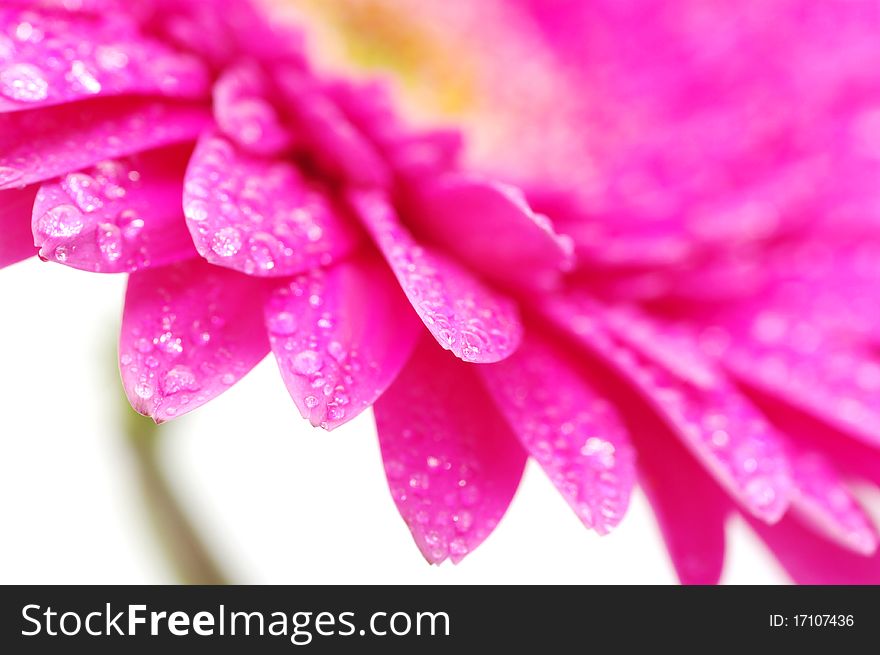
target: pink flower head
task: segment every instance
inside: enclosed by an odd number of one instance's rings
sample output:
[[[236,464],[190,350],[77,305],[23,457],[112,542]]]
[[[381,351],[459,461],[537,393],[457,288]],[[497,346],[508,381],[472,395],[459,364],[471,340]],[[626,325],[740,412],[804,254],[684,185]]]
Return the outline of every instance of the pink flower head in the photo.
[[[298,410],[314,425],[334,429],[371,405],[407,365],[403,380],[416,375],[413,394],[443,379],[448,399],[476,403],[481,384],[469,366],[500,361],[516,350],[524,333],[515,295],[554,286],[572,261],[571,241],[556,234],[547,219],[533,212],[518,189],[463,171],[456,162],[461,138],[450,130],[412,131],[397,118],[380,83],[353,83],[316,74],[303,54],[300,35],[266,20],[249,2],[114,1],[62,3],[17,0],[0,8],[0,179],[3,239],[0,266],[32,255],[90,272],[130,273],[119,348],[121,377],[133,408],[161,422],[195,409],[234,384],[271,350]],[[390,472],[395,454],[439,472],[430,494],[444,492],[442,504],[398,502],[425,553],[434,561],[459,556],[479,543],[500,518],[519,481],[525,456],[498,415],[463,422],[464,433],[452,428],[455,416],[436,416],[428,397],[422,407],[407,406],[381,427]],[[429,523],[446,522],[457,538],[437,537],[421,515],[430,509]],[[399,393],[389,396],[388,407],[399,403]],[[416,411],[423,428],[407,419]],[[453,361],[469,362],[459,374]]]

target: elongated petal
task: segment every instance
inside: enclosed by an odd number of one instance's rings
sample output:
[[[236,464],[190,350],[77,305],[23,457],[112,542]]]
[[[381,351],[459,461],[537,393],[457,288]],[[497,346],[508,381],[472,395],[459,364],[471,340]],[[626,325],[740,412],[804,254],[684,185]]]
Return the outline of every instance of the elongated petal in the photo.
[[[82,169],[104,160],[120,157],[166,145],[193,140],[211,119],[203,107],[174,102],[132,98],[94,100],[24,112],[0,114],[0,189],[20,187]]]
[[[478,372],[485,382],[491,396],[530,455],[536,459],[585,525],[604,535],[619,522],[625,513],[635,478],[635,455],[625,428],[613,407],[585,371],[575,366],[576,356],[552,346],[530,330],[516,353],[502,362],[478,367]]]
[[[701,389],[681,381],[665,369],[619,341],[588,313],[581,313],[578,305],[561,298],[544,304],[544,309],[549,317],[579,340],[633,385],[664,419],[684,443],[722,485],[751,512],[769,522],[777,521],[788,506],[791,483],[788,462],[779,439],[764,419],[740,393],[727,383],[720,383],[710,390]]]
[[[401,374],[374,406],[383,459],[391,493],[419,548],[430,563],[439,563],[448,558],[457,562],[479,545],[495,527],[507,508],[519,483],[526,457],[516,438],[497,411],[473,368],[457,361],[425,335]]]
[[[384,262],[371,250],[326,269],[316,269],[282,285],[274,291],[266,306],[266,322],[271,344],[286,385],[301,414],[314,425],[332,429],[352,419],[377,400],[394,379],[406,362],[423,328]]]
[[[351,200],[356,211],[389,263],[405,293],[422,320],[443,348],[451,351],[462,360],[483,363],[499,361],[510,355],[519,344],[523,330],[515,304],[486,286],[456,263],[427,248],[418,245],[411,235],[399,222],[391,206],[382,193],[352,193]]]
[[[190,150],[190,146],[175,146],[120,159],[103,161],[94,167],[41,184],[33,209],[33,240],[39,248],[41,257],[87,271],[111,273],[128,272],[151,266],[161,266],[197,256],[184,220],[181,204],[184,171]]]
[[[197,258],[183,263],[134,273],[129,278],[120,343],[120,368],[125,389],[131,403],[136,410],[160,422],[193,410],[226,390],[262,359],[270,351],[262,314],[266,286],[260,281],[225,269],[212,266]]]
[[[722,572],[725,555],[725,522],[732,505],[722,490],[691,454],[659,419],[644,412],[630,411],[627,416],[638,451],[642,486],[652,506],[672,561],[682,584],[717,584]]]
[[[241,152],[226,139],[213,133],[206,133],[199,141],[187,171],[183,202],[187,223],[197,249],[209,262],[257,276],[289,276],[319,265],[326,265],[351,251],[357,239],[353,226],[320,188],[303,177],[291,162],[253,157]]]
[[[876,530],[833,466],[819,452],[801,449],[791,444],[790,451],[795,488],[792,503],[802,522],[842,546],[862,555],[870,555],[877,551],[878,537]]]
[[[786,571],[796,583],[816,585],[841,584],[857,585],[880,584],[880,555],[876,554],[870,557],[853,553],[816,534],[790,512],[778,524],[771,526],[754,521],[750,521],[753,528],[769,547]]]
[[[29,216],[31,214],[37,187],[32,186],[23,189],[7,190],[0,190],[0,268],[4,267],[37,254],[37,250],[34,246],[31,234]]]
[[[99,20],[74,14],[55,12],[36,12],[0,7],[0,25],[17,25],[15,40],[0,35],[0,112],[27,110],[36,107],[61,104],[96,96],[116,96],[122,94],[155,94],[175,97],[198,98],[207,94],[209,82],[208,69],[195,57],[177,52],[158,42],[138,34],[134,25],[123,20]]]
[[[570,239],[556,233],[548,218],[531,210],[523,194],[516,188],[505,184],[482,180],[460,174],[446,174],[419,185],[412,198],[411,214],[415,225],[426,232],[432,240],[451,250],[473,269],[493,278],[534,288],[552,288],[562,272],[573,266],[573,247]]]

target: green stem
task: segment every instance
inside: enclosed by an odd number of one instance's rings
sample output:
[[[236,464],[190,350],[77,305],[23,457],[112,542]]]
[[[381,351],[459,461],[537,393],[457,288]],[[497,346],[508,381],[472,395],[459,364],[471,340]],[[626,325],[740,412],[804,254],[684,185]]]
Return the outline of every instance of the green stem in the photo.
[[[141,489],[152,526],[169,562],[182,584],[226,584],[226,577],[187,516],[162,469],[159,454],[159,447],[162,436],[168,430],[168,426],[160,427],[151,420],[138,414],[126,406],[123,422],[128,443],[137,462]]]

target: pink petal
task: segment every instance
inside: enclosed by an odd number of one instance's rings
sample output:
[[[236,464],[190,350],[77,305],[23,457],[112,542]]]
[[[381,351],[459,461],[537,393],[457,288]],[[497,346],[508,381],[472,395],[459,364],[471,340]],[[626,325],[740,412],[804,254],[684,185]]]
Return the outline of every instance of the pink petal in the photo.
[[[0,114],[0,189],[18,187],[83,169],[100,161],[124,156],[166,145],[193,140],[211,119],[204,108],[188,104],[132,98],[110,98],[40,109],[35,111]]]
[[[755,515],[769,522],[777,521],[788,506],[791,482],[787,459],[777,436],[763,418],[739,392],[729,384],[720,383],[708,391],[681,381],[667,370],[613,337],[590,312],[590,304],[584,309],[575,300],[560,298],[545,303],[543,311],[562,328],[569,332],[639,391],[683,442],[723,487]]]
[[[383,160],[372,143],[361,134],[312,77],[288,66],[276,71],[275,77],[282,93],[288,100],[287,106],[291,114],[291,121],[298,137],[308,146],[310,154],[330,173],[341,177],[353,185],[368,187],[387,187],[390,175]]]
[[[819,536],[809,529],[795,516],[788,514],[777,525],[770,526],[754,521],[750,521],[753,528],[767,544],[781,564],[796,583],[813,585],[846,584],[851,585],[880,584],[880,555],[876,554],[870,557],[850,552]]]
[[[533,212],[522,193],[516,187],[457,174],[431,178],[418,186],[411,200],[411,215],[417,228],[425,231],[431,239],[453,252],[472,269],[503,282],[546,289],[555,285],[561,273],[573,267],[573,246],[570,238],[558,235],[546,216]]]
[[[498,523],[515,493],[526,459],[525,454],[504,420],[494,409],[492,401],[473,369],[451,357],[425,336],[400,375],[374,406],[383,459],[391,493],[419,548],[430,563],[440,563],[448,557],[456,563],[480,544]]]
[[[812,414],[841,430],[874,445],[880,445],[880,360],[871,352],[856,346],[841,345],[833,342],[807,324],[787,323],[784,316],[767,311],[757,317],[752,329],[758,332],[759,339],[735,339],[723,355],[723,362],[734,376],[760,389],[764,392]]]
[[[33,209],[33,239],[39,248],[41,257],[87,271],[112,273],[132,271],[152,266],[162,266],[197,255],[185,224],[181,204],[184,171],[191,146],[174,146],[121,159],[105,160],[94,167],[41,184]]]
[[[29,217],[31,213],[36,192],[36,186],[31,186],[23,189],[5,190],[0,190],[0,269],[37,254],[31,234]]]
[[[626,430],[613,407],[585,371],[570,363],[577,360],[569,353],[565,352],[529,331],[517,351],[503,362],[477,368],[496,404],[530,455],[536,459],[586,526],[604,535],[617,525],[624,515],[635,480],[635,455]]]
[[[212,266],[197,258],[183,263],[134,273],[129,278],[120,342],[120,366],[125,389],[131,403],[136,410],[161,422],[195,409],[227,389],[259,362],[270,351],[262,314],[266,288],[260,281],[228,270]]]
[[[515,303],[490,289],[456,263],[429,249],[418,245],[411,235],[400,223],[393,208],[382,193],[359,192],[349,196],[354,208],[391,266],[401,286],[422,320],[443,348],[451,351],[463,360],[482,363],[499,361],[510,355],[519,344],[523,331]]]
[[[183,200],[187,223],[197,249],[209,262],[257,276],[289,276],[319,265],[326,265],[351,251],[356,241],[356,232],[321,188],[308,180],[288,161],[257,158],[241,153],[226,138],[207,132],[199,141],[187,171]]]
[[[830,463],[818,452],[797,448],[792,444],[790,448],[790,457],[795,485],[795,492],[792,499],[792,505],[802,522],[843,547],[863,555],[870,555],[877,551],[878,535],[871,522]]]
[[[224,71],[213,87],[214,113],[219,129],[240,147],[247,151],[257,155],[276,155],[291,145],[291,137],[274,107],[266,98],[271,92],[268,81],[260,68],[255,63],[241,63]]]
[[[176,52],[161,44],[138,34],[134,25],[121,20],[96,20],[79,15],[60,13],[38,13],[10,8],[0,8],[0,25],[17,25],[15,40],[0,34],[0,51],[3,61],[0,65],[0,112],[27,110],[36,107],[61,104],[95,96],[117,96],[123,94],[156,94],[175,97],[198,98],[208,93],[209,75],[204,65],[194,56]]]
[[[278,287],[266,304],[265,316],[271,344],[286,385],[302,415],[314,425],[332,429],[354,418],[375,401],[391,383],[404,365],[423,329],[384,261],[370,250],[326,269],[315,269]]]
[[[645,412],[629,411],[627,416],[638,451],[642,486],[652,506],[674,566],[682,584],[717,584],[722,572],[725,554],[725,522],[732,503],[702,466],[658,418]]]

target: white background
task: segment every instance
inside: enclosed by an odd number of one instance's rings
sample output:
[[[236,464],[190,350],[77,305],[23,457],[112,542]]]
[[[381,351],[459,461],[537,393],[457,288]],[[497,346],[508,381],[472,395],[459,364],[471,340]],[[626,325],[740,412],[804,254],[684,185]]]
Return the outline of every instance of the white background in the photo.
[[[627,518],[613,534],[602,538],[584,529],[538,468],[531,465],[506,517],[488,541],[461,564],[431,567],[420,557],[386,490],[372,418],[369,414],[330,434],[308,427],[290,401],[270,358],[236,386],[203,408],[170,424],[163,455],[172,480],[233,582],[250,583],[672,583],[676,580],[644,497],[637,492]],[[0,583],[164,583],[176,581],[147,527],[128,446],[115,424],[122,394],[115,369],[115,341],[125,284],[124,277],[87,274],[33,260],[0,271],[0,542]],[[730,525],[725,583],[767,583],[787,581],[772,558],[741,523]]]

